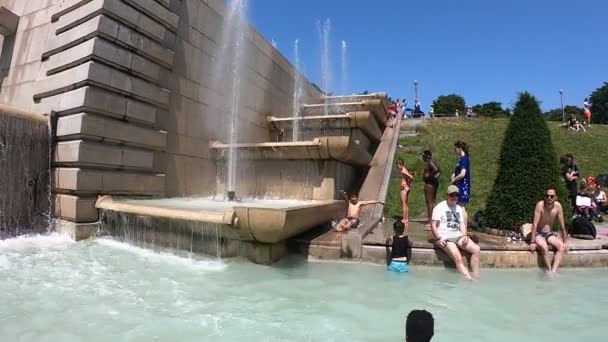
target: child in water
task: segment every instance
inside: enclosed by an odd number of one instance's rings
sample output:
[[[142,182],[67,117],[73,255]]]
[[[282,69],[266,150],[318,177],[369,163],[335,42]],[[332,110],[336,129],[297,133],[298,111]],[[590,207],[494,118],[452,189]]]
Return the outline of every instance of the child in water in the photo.
[[[387,259],[388,269],[391,271],[401,273],[408,272],[409,261],[411,254],[411,249],[408,236],[405,232],[406,225],[401,221],[395,221],[393,225],[394,235],[386,240],[387,250]],[[389,251],[388,246],[391,246]]]

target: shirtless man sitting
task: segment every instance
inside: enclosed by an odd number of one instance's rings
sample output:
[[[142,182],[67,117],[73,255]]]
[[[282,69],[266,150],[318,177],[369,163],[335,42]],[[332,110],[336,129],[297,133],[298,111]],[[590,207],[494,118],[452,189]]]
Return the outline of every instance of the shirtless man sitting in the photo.
[[[555,274],[561,261],[563,255],[568,253],[567,240],[567,233],[564,222],[564,217],[562,205],[557,200],[556,189],[551,188],[546,191],[544,200],[537,203],[535,208],[534,217],[531,234],[532,240],[530,247],[531,252],[537,251],[542,254],[544,263],[548,274]],[[549,244],[556,250],[552,266],[549,260],[548,249]],[[552,230],[557,219],[563,239],[563,242]]]
[[[377,201],[358,201],[358,193],[351,193],[348,197],[343,190],[342,195],[346,198],[348,202],[347,217],[340,220],[334,229],[339,232],[348,230],[352,228],[357,228],[360,222],[360,212],[361,206],[365,205],[376,204],[380,204],[384,205],[384,203]]]

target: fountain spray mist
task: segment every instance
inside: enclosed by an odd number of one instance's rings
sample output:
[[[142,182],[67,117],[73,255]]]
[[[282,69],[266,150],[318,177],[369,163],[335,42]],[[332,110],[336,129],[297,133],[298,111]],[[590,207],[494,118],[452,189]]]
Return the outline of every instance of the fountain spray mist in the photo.
[[[331,25],[331,21],[328,17],[322,25],[319,21],[317,26],[318,26],[319,37],[321,44],[321,70],[322,86],[323,90],[327,95],[330,91],[331,81],[330,58],[330,39]],[[328,104],[327,99],[325,99],[324,113],[328,116]]]
[[[341,48],[341,91],[343,95],[347,95],[348,81],[348,73],[347,52],[347,42],[344,40],[342,40]]]
[[[228,150],[227,163],[227,193],[234,195],[236,186],[237,158],[235,144],[237,143],[240,105],[241,81],[241,74],[244,67],[244,59],[246,55],[245,33],[248,28],[246,18],[247,0],[232,0],[229,5],[228,10],[223,23],[221,39],[218,44],[219,46],[218,53],[215,57],[212,72],[212,78],[216,93],[212,102],[214,109],[228,114],[228,134],[230,146]]]
[[[299,41],[297,38],[294,42],[294,53],[295,71],[294,80],[293,103],[293,119],[294,117],[292,132],[292,141],[299,141],[300,129],[300,123],[299,118],[301,102],[302,94],[303,90],[302,88],[303,82],[303,78],[301,69],[301,65],[299,49]]]

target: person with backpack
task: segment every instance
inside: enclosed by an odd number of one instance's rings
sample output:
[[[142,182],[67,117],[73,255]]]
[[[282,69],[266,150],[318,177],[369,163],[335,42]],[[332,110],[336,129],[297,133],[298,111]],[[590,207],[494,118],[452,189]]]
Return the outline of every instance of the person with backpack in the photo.
[[[537,203],[535,207],[534,216],[531,233],[532,241],[530,247],[531,252],[537,251],[542,254],[542,259],[546,268],[547,274],[554,275],[558,268],[564,254],[568,254],[568,248],[567,241],[568,235],[565,226],[563,208],[561,204],[557,199],[557,191],[553,188],[548,188],[545,193],[545,198]],[[556,220],[559,225],[562,237],[562,239],[552,230]],[[555,253],[552,265],[549,260],[549,245],[553,246]]]

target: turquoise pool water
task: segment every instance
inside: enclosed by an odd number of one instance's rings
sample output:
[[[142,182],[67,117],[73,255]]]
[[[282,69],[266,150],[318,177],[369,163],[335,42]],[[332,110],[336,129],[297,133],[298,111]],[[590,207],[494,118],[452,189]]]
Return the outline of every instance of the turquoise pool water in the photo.
[[[467,283],[453,272],[440,269],[415,269],[408,275],[389,274],[381,267],[356,264],[308,263],[299,258],[291,258],[272,267],[259,266],[243,261],[227,261],[183,258],[141,249],[109,240],[74,243],[57,236],[38,236],[0,241],[0,341],[250,341],[403,341],[405,316],[411,309],[422,308],[432,311],[436,320],[436,341],[608,341],[608,269],[574,270],[564,269],[556,279],[548,279],[538,270],[483,270],[480,283]]]

